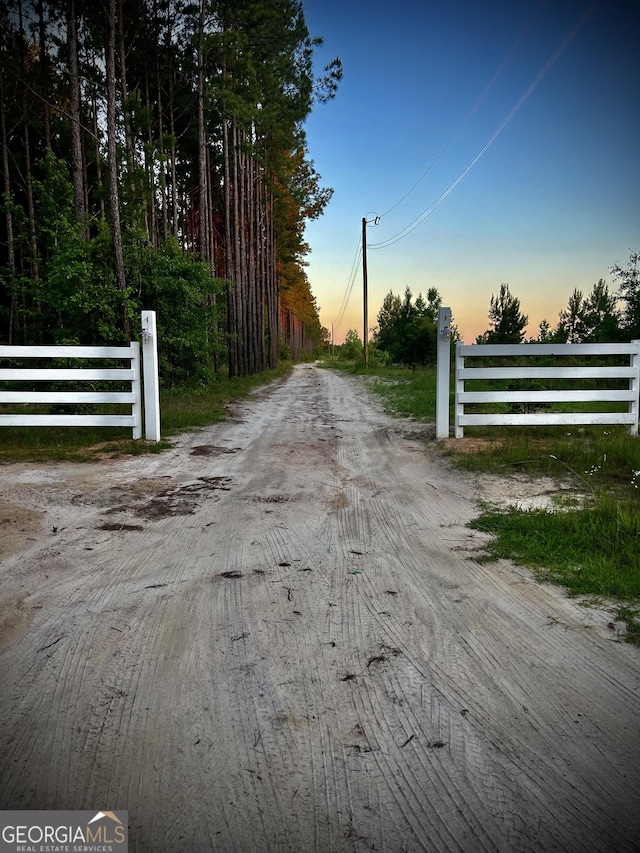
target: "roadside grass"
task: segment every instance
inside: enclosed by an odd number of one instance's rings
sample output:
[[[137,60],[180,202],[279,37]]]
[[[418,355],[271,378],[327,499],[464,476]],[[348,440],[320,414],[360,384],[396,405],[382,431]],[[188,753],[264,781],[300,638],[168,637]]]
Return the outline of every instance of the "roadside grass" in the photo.
[[[571,596],[582,596],[585,605],[610,601],[615,619],[626,623],[625,641],[640,645],[640,439],[629,435],[623,427],[582,426],[554,427],[487,427],[465,428],[465,438],[443,443],[442,451],[456,466],[473,471],[506,475],[516,471],[535,476],[549,476],[571,481],[575,489],[575,499],[558,501],[552,509],[486,508],[471,525],[492,535],[486,549],[488,559],[508,558],[531,569],[542,580],[563,586]],[[372,377],[369,386],[384,399],[387,410],[417,419],[435,421],[435,369],[407,370],[347,365],[327,361],[325,365]]]
[[[222,375],[206,386],[163,390],[160,399],[162,440],[158,442],[132,441],[130,428],[90,427],[62,427],[58,428],[36,427],[4,427],[0,429],[0,463],[23,461],[32,462],[49,460],[60,461],[88,462],[105,455],[113,457],[161,452],[171,447],[170,437],[180,432],[196,429],[225,419],[225,405],[245,396],[253,390],[285,375],[291,370],[291,362],[283,362],[278,368],[249,377],[236,377],[231,380]]]

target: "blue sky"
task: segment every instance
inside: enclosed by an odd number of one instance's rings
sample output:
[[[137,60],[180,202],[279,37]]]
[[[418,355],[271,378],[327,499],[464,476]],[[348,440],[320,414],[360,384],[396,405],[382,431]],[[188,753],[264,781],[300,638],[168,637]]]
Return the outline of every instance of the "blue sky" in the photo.
[[[368,225],[369,327],[374,327],[385,293],[424,292],[435,285],[467,342],[488,327],[489,300],[505,281],[529,318],[529,334],[535,336],[544,317],[554,326],[575,286],[586,294],[601,277],[616,289],[608,269],[615,263],[626,265],[630,250],[640,250],[640,56],[638,49],[640,5],[636,0],[484,0],[395,0],[303,0],[309,33],[324,37],[324,45],[316,50],[316,73],[336,55],[343,60],[344,77],[334,102],[316,106],[306,125],[310,159],[334,194],[322,218],[307,225],[306,238],[311,248],[307,272],[320,309],[321,323],[329,329],[337,321],[351,281],[351,295],[335,335],[337,344],[351,327],[363,331],[361,264],[351,276],[360,240],[362,217],[382,216],[378,226]],[[462,176],[511,114],[511,119],[462,180],[410,234],[392,242]]]

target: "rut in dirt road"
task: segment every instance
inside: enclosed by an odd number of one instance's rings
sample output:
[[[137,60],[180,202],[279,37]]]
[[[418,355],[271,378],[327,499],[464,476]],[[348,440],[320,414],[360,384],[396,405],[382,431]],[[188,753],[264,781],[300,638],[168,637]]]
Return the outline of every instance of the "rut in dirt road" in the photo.
[[[486,564],[472,560],[482,542],[463,525],[475,514],[469,480],[451,470],[409,422],[387,416],[359,380],[309,366],[297,366],[290,377],[232,408],[230,420],[180,439],[176,448],[164,455],[93,466],[5,466],[0,499],[61,525],[58,537],[35,535],[3,559],[0,664],[1,809],[129,809],[130,849],[139,853],[186,851],[321,853],[427,851],[633,851],[639,849],[640,715],[640,653],[610,639],[594,614],[505,562]]]

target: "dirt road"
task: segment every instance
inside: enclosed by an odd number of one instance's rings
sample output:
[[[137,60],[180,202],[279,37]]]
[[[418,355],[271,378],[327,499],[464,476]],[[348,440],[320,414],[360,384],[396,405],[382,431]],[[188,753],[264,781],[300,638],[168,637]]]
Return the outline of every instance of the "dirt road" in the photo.
[[[640,847],[640,650],[615,642],[605,613],[580,606],[510,564],[476,562],[482,540],[463,525],[477,512],[474,500],[490,487],[451,471],[412,423],[386,416],[358,379],[299,365],[291,377],[231,408],[229,421],[184,437],[169,453],[86,465],[13,465],[0,468],[1,575],[0,644],[0,808],[129,809],[131,850],[143,853],[408,851],[637,851]]]

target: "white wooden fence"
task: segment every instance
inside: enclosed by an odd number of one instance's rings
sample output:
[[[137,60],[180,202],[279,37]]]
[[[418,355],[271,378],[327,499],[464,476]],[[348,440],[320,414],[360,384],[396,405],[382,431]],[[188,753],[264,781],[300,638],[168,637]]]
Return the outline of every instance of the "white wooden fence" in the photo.
[[[562,344],[471,345],[457,344],[455,372],[455,438],[462,437],[464,426],[514,425],[625,424],[631,434],[638,435],[638,398],[640,383],[640,340],[628,343],[612,344]],[[469,390],[467,383],[474,380],[491,380],[503,382],[518,380],[551,380],[556,379],[570,380],[576,383],[576,388],[564,390],[533,390],[509,389],[485,391]],[[564,357],[564,364],[548,366],[471,367],[467,360],[480,357],[502,358],[515,356]],[[547,409],[552,403],[615,402],[627,404],[627,411],[591,412],[554,412]],[[526,409],[534,409],[538,406],[546,406],[542,411],[469,413],[464,406],[479,403],[510,404],[519,403]],[[588,365],[589,357],[601,359],[610,355],[628,356],[628,365],[613,366]],[[627,388],[614,390],[607,386],[611,379],[625,380]],[[580,388],[580,380],[596,380],[596,387]],[[583,363],[579,366],[566,361],[580,356]]]
[[[81,391],[72,389],[61,391],[38,390],[20,391],[0,391],[0,404],[126,404],[131,407],[128,414],[38,414],[28,413],[0,414],[0,426],[108,426],[131,427],[134,440],[142,437],[143,421],[143,403],[140,346],[138,342],[132,342],[126,347],[42,346],[12,346],[0,345],[0,359],[60,359],[121,360],[130,362],[128,367],[39,368],[9,367],[0,368],[0,382],[65,382],[74,383],[91,381],[128,383],[129,391]],[[145,437],[151,441],[158,441],[160,437],[155,322],[155,312],[142,311],[144,367]]]

